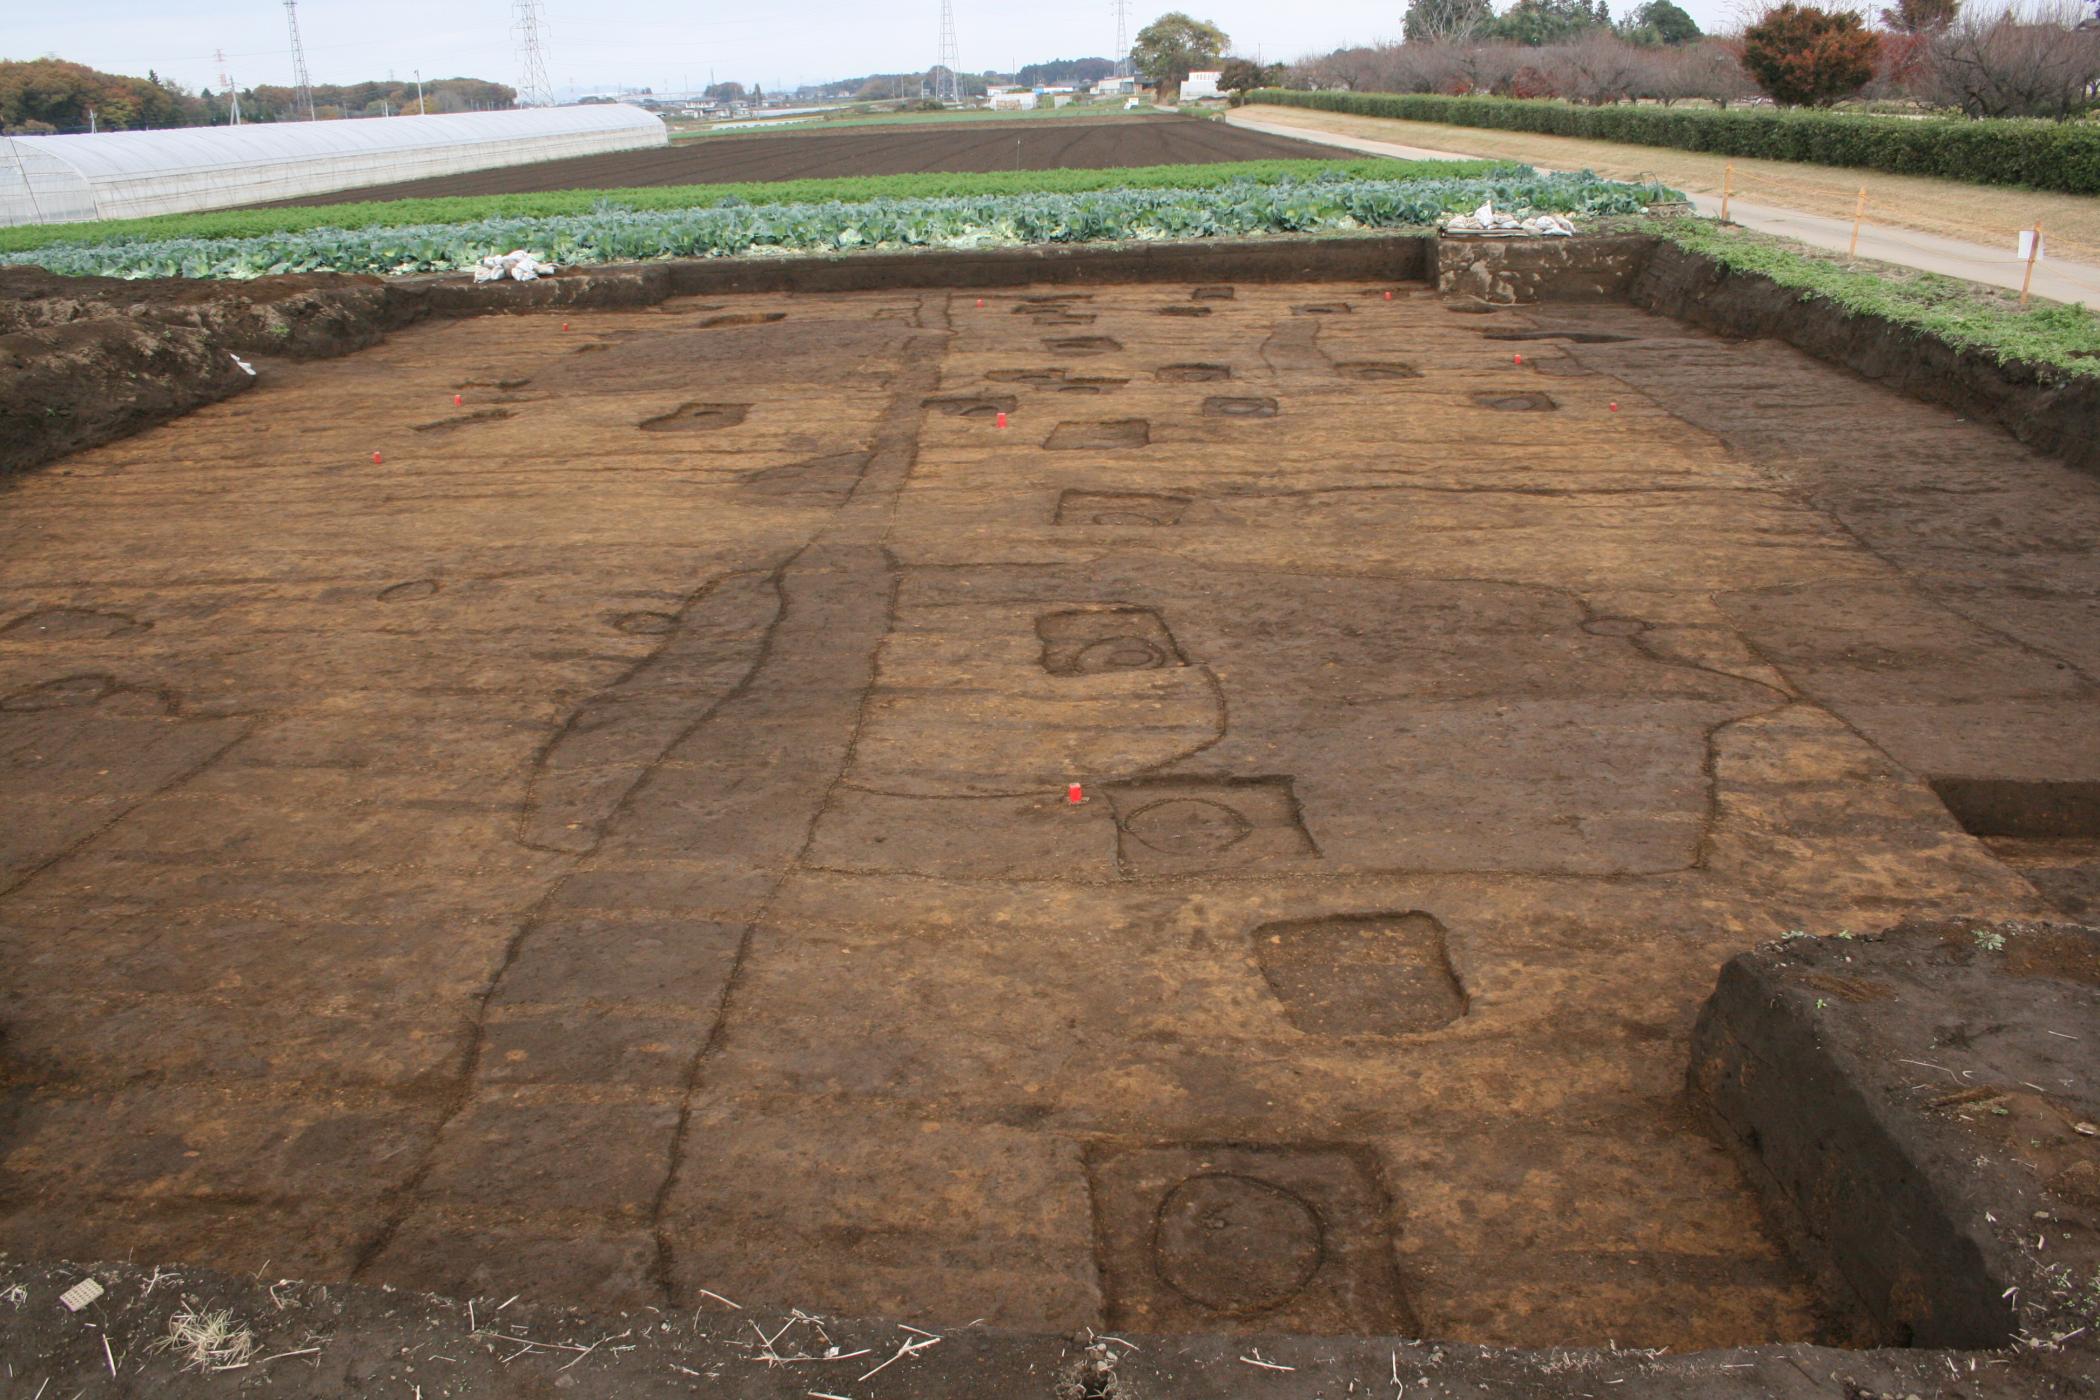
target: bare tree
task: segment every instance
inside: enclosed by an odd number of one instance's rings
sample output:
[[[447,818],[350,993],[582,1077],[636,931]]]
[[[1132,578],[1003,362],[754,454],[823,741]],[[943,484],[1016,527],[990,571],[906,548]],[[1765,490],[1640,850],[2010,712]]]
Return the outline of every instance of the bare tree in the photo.
[[[2100,83],[2100,31],[2080,26],[2082,12],[2072,4],[2041,2],[2014,6],[1985,16],[1966,11],[1930,40],[1919,91],[1933,105],[1955,107],[1973,117],[2027,116],[2065,120],[2093,108]]]
[[[1512,43],[1410,43],[1352,47],[1299,62],[1286,77],[1292,86],[1388,93],[1485,93],[1521,97],[1555,97],[1595,104],[1638,99],[1668,102],[1703,97],[1724,106],[1757,94],[1730,41],[1710,39],[1674,47],[1635,45],[1600,30],[1565,44],[1530,46]]]
[[[1444,44],[1463,44],[1469,42],[1495,18],[1489,0],[1411,0],[1403,16],[1403,36],[1409,43]]]
[[[1710,38],[1683,50],[1687,64],[1687,89],[1683,95],[1711,99],[1724,110],[1733,102],[1749,101],[1760,97],[1760,89],[1742,63],[1742,46],[1739,37]]]

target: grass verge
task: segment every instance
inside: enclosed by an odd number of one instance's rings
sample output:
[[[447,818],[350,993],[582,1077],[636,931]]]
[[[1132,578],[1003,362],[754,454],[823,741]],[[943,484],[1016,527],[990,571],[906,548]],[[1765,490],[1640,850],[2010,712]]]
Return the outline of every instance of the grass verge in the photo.
[[[126,220],[0,228],[0,254],[43,248],[196,239],[252,238],[324,229],[356,230],[474,223],[492,219],[522,219],[580,215],[605,208],[645,211],[748,205],[856,203],[885,199],[922,199],[1084,193],[1112,190],[1215,189],[1239,183],[1271,185],[1320,177],[1381,181],[1495,177],[1526,172],[1529,168],[1509,161],[1440,162],[1369,158],[1350,160],[1271,160],[1109,169],[914,174],[751,183],[642,187],[416,199],[277,208],[227,210]]]
[[[2022,310],[2015,295],[1975,283],[1889,264],[1846,262],[1788,241],[1693,219],[1649,219],[1642,227],[1678,246],[1707,256],[1734,272],[1760,275],[1811,298],[1928,333],[1956,347],[1980,351],[2003,363],[2023,362],[2043,366],[2065,376],[2100,379],[2100,317],[2081,306],[2039,301]]]

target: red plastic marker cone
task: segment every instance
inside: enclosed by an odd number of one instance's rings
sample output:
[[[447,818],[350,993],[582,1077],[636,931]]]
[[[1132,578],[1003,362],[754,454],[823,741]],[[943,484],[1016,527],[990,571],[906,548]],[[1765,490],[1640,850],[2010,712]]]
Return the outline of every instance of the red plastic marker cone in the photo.
[[[455,407],[463,406],[463,396],[456,392],[453,400]]]
[[[1068,784],[1067,799],[1068,805],[1077,805],[1086,801],[1081,784],[1077,783]]]
[[[986,304],[985,299],[981,298],[977,298],[975,304],[977,309],[983,309]]]
[[[570,323],[565,321],[562,325],[562,330],[566,332],[570,330]]]
[[[1620,407],[1617,401],[1612,401],[1609,405],[1610,411],[1615,413],[1618,412]]]
[[[1389,302],[1393,300],[1393,292],[1387,289],[1383,294],[1383,299]]]
[[[996,428],[1003,429],[1008,426],[1007,414],[1003,411],[997,413],[995,424]]]
[[[381,464],[383,459],[381,452],[375,451],[371,454],[371,459],[374,464]]]
[[[1520,365],[1524,362],[1521,353],[1513,354],[1513,364]]]

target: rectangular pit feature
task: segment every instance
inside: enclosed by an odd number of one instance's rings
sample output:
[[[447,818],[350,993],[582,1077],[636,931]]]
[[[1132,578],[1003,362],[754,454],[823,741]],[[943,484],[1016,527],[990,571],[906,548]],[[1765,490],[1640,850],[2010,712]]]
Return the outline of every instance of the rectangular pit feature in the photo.
[[[2063,914],[2085,922],[2100,921],[2100,781],[2029,781],[1941,776],[1930,785],[1961,826],[2028,881]]]

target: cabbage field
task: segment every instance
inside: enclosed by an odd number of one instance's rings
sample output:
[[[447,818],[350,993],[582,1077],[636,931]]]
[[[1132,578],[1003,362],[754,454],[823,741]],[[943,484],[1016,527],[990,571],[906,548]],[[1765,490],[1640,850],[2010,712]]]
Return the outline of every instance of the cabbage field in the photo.
[[[243,278],[301,272],[400,274],[467,270],[485,256],[522,248],[562,265],[699,257],[837,254],[880,249],[966,248],[1248,236],[1422,227],[1491,199],[1498,210],[1591,217],[1638,213],[1651,203],[1679,197],[1657,185],[1612,182],[1587,173],[1546,174],[1516,169],[1484,176],[1391,180],[1330,176],[1279,182],[1235,182],[1210,188],[1130,189],[805,203],[724,203],[692,208],[638,209],[608,204],[579,213],[485,218],[468,222],[345,229],[321,227],[237,237],[135,239],[51,245],[0,256],[0,263],[35,264],[57,273],[127,277]]]

